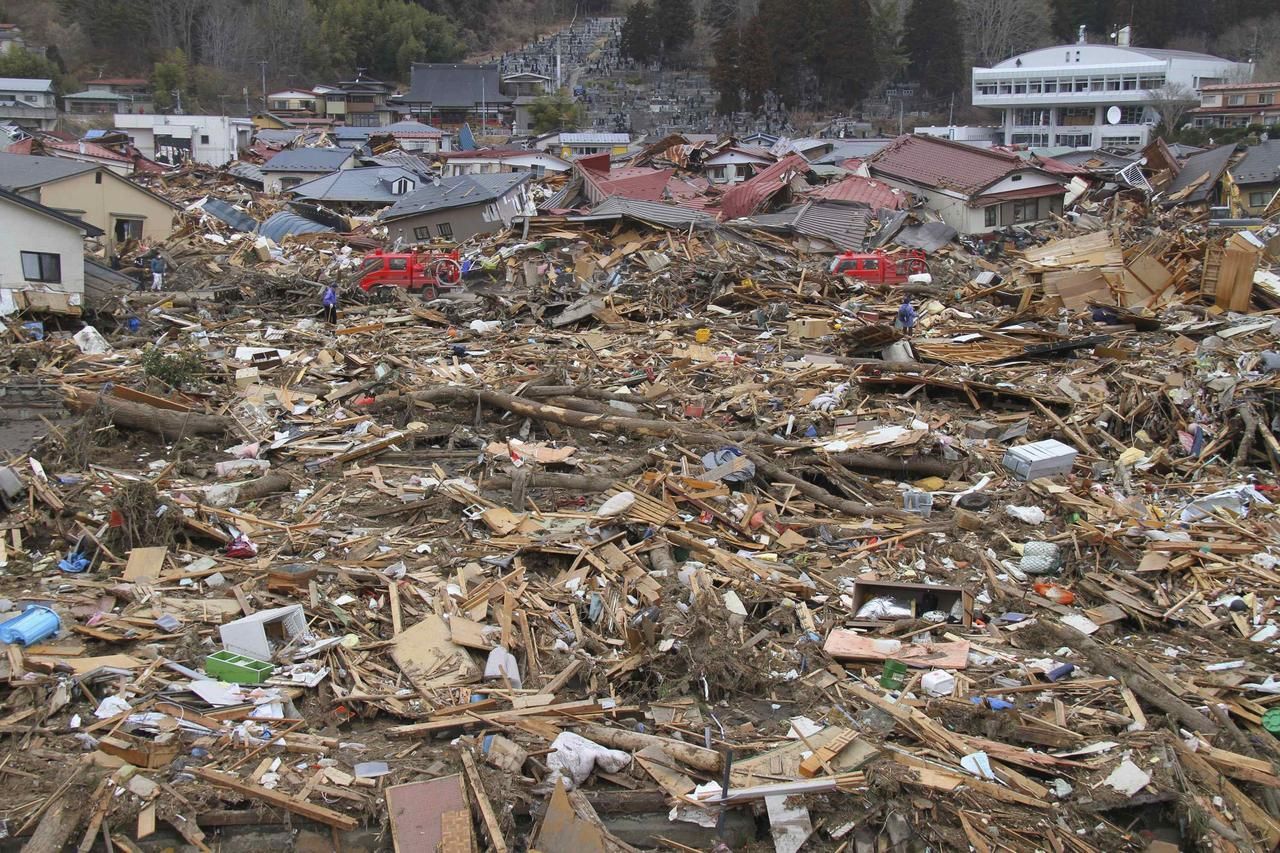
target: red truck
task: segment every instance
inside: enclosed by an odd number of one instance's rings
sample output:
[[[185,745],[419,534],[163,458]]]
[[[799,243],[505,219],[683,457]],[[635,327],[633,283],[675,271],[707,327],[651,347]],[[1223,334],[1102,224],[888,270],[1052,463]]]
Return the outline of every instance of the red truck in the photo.
[[[398,252],[389,253],[378,250],[365,257],[358,286],[366,292],[382,287],[402,287],[429,299],[437,296],[439,292],[458,288],[462,275],[460,253],[456,248],[452,251]]]
[[[911,276],[929,273],[927,257],[923,251],[911,250],[892,254],[876,251],[863,253],[855,252],[846,252],[836,256],[829,266],[829,273],[839,277],[872,283],[889,284],[902,284],[908,282]]]

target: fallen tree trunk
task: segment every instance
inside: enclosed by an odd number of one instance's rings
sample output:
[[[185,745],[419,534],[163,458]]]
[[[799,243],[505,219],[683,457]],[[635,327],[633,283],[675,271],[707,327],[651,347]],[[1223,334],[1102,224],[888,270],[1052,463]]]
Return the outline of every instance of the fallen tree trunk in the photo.
[[[581,736],[609,748],[638,752],[650,746],[658,746],[674,759],[703,772],[716,773],[720,771],[722,762],[720,753],[712,750],[667,738],[595,724],[584,724],[577,729]]]
[[[69,402],[71,409],[83,413],[101,405],[113,425],[155,433],[166,439],[175,439],[183,435],[221,435],[231,430],[232,420],[226,417],[194,413],[163,410],[141,403],[131,402],[107,395],[98,394],[78,388],[69,389],[71,396]]]
[[[209,486],[205,494],[205,503],[211,506],[223,508],[258,499],[273,494],[292,489],[292,479],[282,474],[270,474],[253,480]]]
[[[712,441],[718,444],[734,444],[740,441],[760,441],[769,444],[772,437],[758,433],[726,434],[707,431],[706,426],[607,414],[586,413],[559,406],[553,406],[499,392],[461,387],[438,387],[412,394],[414,401],[431,403],[452,402],[477,402],[506,410],[517,415],[583,429],[616,433],[648,435],[663,438],[679,437],[696,442]],[[783,469],[759,453],[743,447],[743,453],[755,463],[758,472],[770,480],[790,484],[813,501],[852,516],[915,518],[895,508],[871,506],[843,499]]]
[[[1142,674],[1119,652],[1104,646],[1081,632],[1049,619],[1040,619],[1039,624],[1053,634],[1056,641],[1083,654],[1097,672],[1110,674],[1116,677],[1138,696],[1183,724],[1187,729],[1204,734],[1215,734],[1220,729],[1214,722],[1153,679]]]

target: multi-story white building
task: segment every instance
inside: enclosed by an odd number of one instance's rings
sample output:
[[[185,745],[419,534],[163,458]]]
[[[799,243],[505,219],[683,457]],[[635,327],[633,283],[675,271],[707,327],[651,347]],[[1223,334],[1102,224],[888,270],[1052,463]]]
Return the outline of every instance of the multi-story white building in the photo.
[[[149,158],[171,163],[190,161],[219,167],[237,158],[240,149],[249,146],[254,128],[250,119],[215,115],[156,115],[118,114],[114,116],[115,128],[129,134],[140,153]]]
[[[1009,144],[1095,148],[1146,145],[1159,118],[1160,90],[1176,86],[1185,87],[1187,96],[1194,102],[1201,87],[1249,79],[1252,66],[1205,54],[1130,46],[1128,27],[1119,33],[1118,44],[1077,44],[1039,49],[1010,58],[992,68],[973,68],[973,105],[1003,109],[1004,143]]]

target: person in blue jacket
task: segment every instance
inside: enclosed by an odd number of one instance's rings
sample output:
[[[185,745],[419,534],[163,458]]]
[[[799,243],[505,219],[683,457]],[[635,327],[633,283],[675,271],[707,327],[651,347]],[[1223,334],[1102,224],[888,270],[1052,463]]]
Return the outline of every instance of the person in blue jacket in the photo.
[[[912,304],[909,296],[904,296],[901,304],[897,312],[897,316],[895,322],[895,328],[910,336],[917,320],[917,313]]]
[[[331,325],[336,324],[337,320],[337,315],[338,293],[337,288],[332,284],[327,285],[322,298],[322,302],[324,310],[324,318],[325,322]]]

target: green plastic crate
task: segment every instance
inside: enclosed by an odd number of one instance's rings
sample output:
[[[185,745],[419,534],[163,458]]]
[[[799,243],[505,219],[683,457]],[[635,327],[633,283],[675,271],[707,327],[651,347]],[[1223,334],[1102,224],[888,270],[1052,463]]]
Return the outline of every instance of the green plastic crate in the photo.
[[[224,682],[242,684],[258,684],[266,681],[274,671],[273,664],[223,650],[208,656],[205,662],[205,670],[207,674]]]

